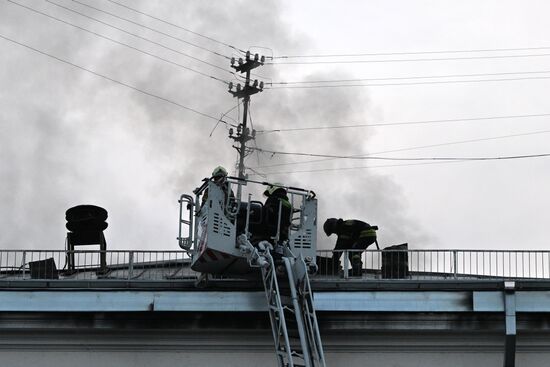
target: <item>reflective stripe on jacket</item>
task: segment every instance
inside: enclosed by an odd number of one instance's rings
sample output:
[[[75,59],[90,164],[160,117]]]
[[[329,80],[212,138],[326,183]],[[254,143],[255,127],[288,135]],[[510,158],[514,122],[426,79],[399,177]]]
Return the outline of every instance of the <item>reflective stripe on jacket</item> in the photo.
[[[362,230],[359,235],[359,238],[375,237],[376,239],[376,230],[370,228],[368,229]]]

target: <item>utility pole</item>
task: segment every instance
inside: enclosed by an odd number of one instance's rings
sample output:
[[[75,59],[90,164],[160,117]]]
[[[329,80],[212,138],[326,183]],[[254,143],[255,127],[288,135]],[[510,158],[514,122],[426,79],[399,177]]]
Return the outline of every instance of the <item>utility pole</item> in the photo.
[[[256,53],[252,59],[250,51],[247,51],[245,59],[239,58],[237,64],[235,58],[231,58],[231,67],[241,74],[245,72],[245,81],[244,88],[239,82],[233,91],[233,82],[229,83],[229,92],[235,97],[243,100],[243,120],[237,127],[237,131],[235,135],[232,128],[229,132],[229,137],[234,140],[237,144],[233,146],[239,154],[238,173],[238,177],[242,179],[246,179],[245,172],[244,159],[249,153],[246,146],[247,142],[255,138],[255,130],[250,131],[247,125],[248,112],[250,101],[250,96],[263,91],[264,82],[258,82],[257,78],[251,83],[250,75],[252,70],[264,64],[265,56],[260,56]],[[241,185],[238,186],[237,198],[241,199]]]

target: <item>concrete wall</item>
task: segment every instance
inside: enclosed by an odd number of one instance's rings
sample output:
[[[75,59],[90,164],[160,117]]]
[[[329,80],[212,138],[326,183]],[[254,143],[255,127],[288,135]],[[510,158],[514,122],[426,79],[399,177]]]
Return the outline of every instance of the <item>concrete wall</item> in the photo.
[[[35,366],[54,367],[77,366],[81,367],[124,366],[151,367],[198,366],[276,366],[267,315],[260,313],[129,313],[0,313],[0,366],[21,367]],[[475,314],[365,313],[320,313],[320,319],[328,366],[433,367],[449,366],[458,367],[501,367],[503,362],[504,342],[503,316],[499,314]],[[547,314],[531,314],[518,317],[517,366],[542,367],[550,366],[550,323]]]

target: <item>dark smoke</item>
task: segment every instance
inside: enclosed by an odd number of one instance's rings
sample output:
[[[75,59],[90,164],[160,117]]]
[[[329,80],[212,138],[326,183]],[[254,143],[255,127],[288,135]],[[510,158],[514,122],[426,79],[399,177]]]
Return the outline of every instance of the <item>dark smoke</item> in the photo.
[[[236,156],[222,124],[208,138],[215,122],[96,77],[2,40],[2,64],[0,79],[5,87],[0,93],[3,107],[0,111],[1,233],[0,246],[4,248],[64,248],[64,210],[74,205],[88,203],[104,206],[109,212],[109,227],[106,232],[109,248],[176,249],[177,199],[180,193],[189,192],[220,163],[233,170]],[[0,33],[109,76],[217,117],[237,103],[227,92],[224,85],[113,44],[3,2],[0,6]],[[420,231],[407,216],[405,203],[398,184],[367,169],[343,172],[268,176],[269,180],[310,188],[319,194],[320,223],[327,217],[359,218],[380,226],[381,243],[410,242],[418,247],[422,246]],[[225,4],[200,1],[131,2],[131,6],[244,48],[257,45],[270,47],[279,52],[293,52],[305,48],[308,42],[304,37],[288,32],[280,2],[273,0],[261,2],[242,1]],[[262,129],[362,121],[376,110],[364,90],[328,89],[266,91],[253,97],[252,112],[255,128]],[[272,134],[258,137],[257,145],[270,150],[351,154],[368,153],[370,130],[356,131]],[[62,11],[43,3],[41,9],[137,47],[225,79],[230,75]],[[94,6],[101,7],[202,45],[230,54],[231,50],[104,2],[93,2]],[[83,11],[223,67],[229,66],[227,61],[78,6]],[[254,154],[247,159],[248,166],[255,166],[304,159],[299,157],[272,157]],[[287,79],[285,69],[266,66],[257,72],[278,81]],[[301,165],[272,168],[263,171],[292,171],[311,167]],[[311,79],[331,78],[337,70],[308,74]],[[329,161],[315,167],[339,167],[344,162]],[[77,8],[71,1],[63,1],[68,6]],[[29,6],[38,7],[37,3],[26,1]],[[320,237],[325,246],[330,246],[327,240]]]

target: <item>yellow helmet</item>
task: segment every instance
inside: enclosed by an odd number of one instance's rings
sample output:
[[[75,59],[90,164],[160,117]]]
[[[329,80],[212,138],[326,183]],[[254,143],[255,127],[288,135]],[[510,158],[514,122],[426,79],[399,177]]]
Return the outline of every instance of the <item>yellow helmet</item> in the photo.
[[[264,192],[264,196],[268,197],[270,196],[278,190],[286,190],[283,184],[279,183],[272,183],[274,184],[270,184],[268,187]]]
[[[227,170],[222,166],[217,166],[212,172],[212,177],[218,177],[227,176],[228,174]]]

